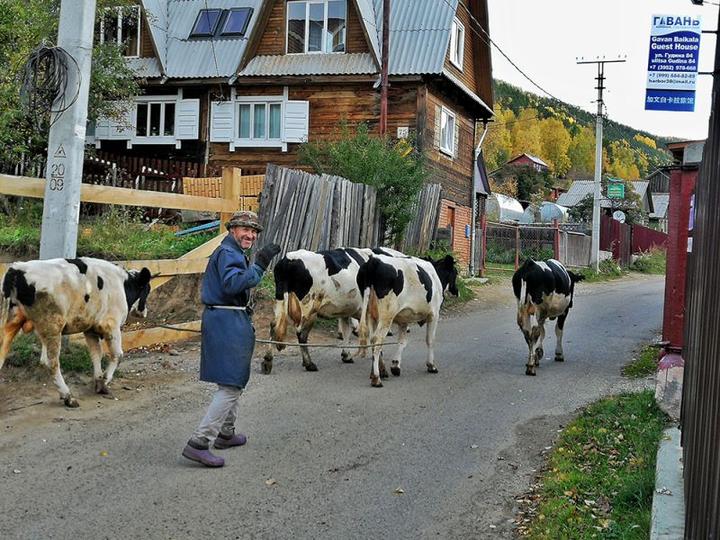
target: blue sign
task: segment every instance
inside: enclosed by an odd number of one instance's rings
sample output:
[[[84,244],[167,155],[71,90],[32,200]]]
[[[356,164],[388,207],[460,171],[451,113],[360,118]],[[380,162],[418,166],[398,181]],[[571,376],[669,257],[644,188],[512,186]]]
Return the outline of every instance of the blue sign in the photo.
[[[652,20],[649,54],[647,85],[645,103],[645,110],[681,111],[692,112],[695,107],[695,93],[700,45],[701,27],[699,16],[683,16],[653,15]]]

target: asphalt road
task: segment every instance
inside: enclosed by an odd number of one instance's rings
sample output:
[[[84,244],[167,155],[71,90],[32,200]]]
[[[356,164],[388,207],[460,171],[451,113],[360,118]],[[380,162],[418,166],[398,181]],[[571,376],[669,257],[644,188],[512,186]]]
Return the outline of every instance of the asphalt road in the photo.
[[[581,285],[565,328],[565,363],[554,363],[554,322],[546,334],[546,358],[535,377],[525,376],[526,345],[516,325],[512,294],[499,306],[456,314],[440,323],[436,350],[437,376],[425,372],[424,330],[414,327],[404,357],[402,377],[387,380],[383,389],[370,388],[368,364],[341,365],[338,354],[322,348],[313,355],[321,371],[307,374],[296,356],[280,357],[270,377],[255,372],[242,402],[240,428],[250,437],[247,447],[222,451],[228,465],[218,470],[205,469],[179,457],[183,444],[205,410],[212,387],[192,381],[160,386],[147,393],[141,406],[81,399],[84,410],[102,408],[93,418],[73,418],[73,412],[52,404],[52,421],[0,431],[0,538],[365,538],[510,538],[514,495],[523,493],[557,431],[578,407],[628,386],[619,371],[639,343],[654,338],[661,324],[663,279],[639,277],[605,284]]]

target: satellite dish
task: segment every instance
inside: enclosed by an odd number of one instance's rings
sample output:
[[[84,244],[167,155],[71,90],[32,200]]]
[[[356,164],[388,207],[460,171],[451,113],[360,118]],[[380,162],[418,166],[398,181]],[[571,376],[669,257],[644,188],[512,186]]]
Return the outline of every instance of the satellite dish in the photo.
[[[626,215],[620,210],[616,210],[613,214],[613,218],[621,223],[624,223],[626,219]]]

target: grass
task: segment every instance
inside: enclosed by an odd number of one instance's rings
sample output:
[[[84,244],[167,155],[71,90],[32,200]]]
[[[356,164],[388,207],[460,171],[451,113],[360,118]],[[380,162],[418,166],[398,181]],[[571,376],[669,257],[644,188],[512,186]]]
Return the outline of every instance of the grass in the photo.
[[[627,377],[632,378],[641,378],[654,375],[657,370],[657,365],[658,349],[649,345],[642,349],[636,358],[635,358],[622,369],[622,374]]]
[[[34,334],[20,334],[15,339],[6,361],[10,365],[16,367],[28,368],[39,365],[40,351],[40,343]],[[60,365],[63,372],[74,372],[88,374],[93,374],[92,363],[87,349],[84,344],[70,343],[61,349],[60,360]]]
[[[656,454],[667,416],[658,408],[651,390],[635,394],[625,394],[601,400],[587,407],[562,433],[550,456],[547,470],[541,478],[531,522],[519,529],[520,535],[535,539],[645,539],[649,537],[651,507],[655,484],[655,466]]]
[[[665,275],[667,258],[665,249],[658,248],[654,248],[644,253],[643,253],[634,261],[630,267],[632,271],[648,274],[654,274]]]
[[[585,282],[601,282],[613,280],[624,276],[628,273],[621,268],[617,262],[612,259],[607,259],[599,262],[599,272],[595,272],[595,270],[591,268],[583,268],[575,271],[585,276]]]
[[[188,252],[212,238],[215,232],[179,237],[175,237],[176,228],[157,224],[149,228],[146,224],[140,222],[132,212],[114,208],[101,217],[82,220],[78,227],[78,256],[88,256],[114,260],[151,259],[176,258]],[[31,204],[27,209],[12,216],[0,215],[0,250],[18,257],[38,257],[39,247],[42,209],[38,210]]]

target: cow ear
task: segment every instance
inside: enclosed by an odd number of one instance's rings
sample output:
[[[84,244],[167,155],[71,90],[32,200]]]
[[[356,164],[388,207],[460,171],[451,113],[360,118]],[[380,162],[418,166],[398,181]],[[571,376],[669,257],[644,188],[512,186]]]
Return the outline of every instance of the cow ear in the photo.
[[[147,267],[143,267],[139,273],[137,277],[140,285],[143,286],[149,283],[152,277],[150,272],[148,268]]]
[[[444,264],[449,268],[453,267],[455,262],[453,257],[454,256],[447,254],[443,260]]]

